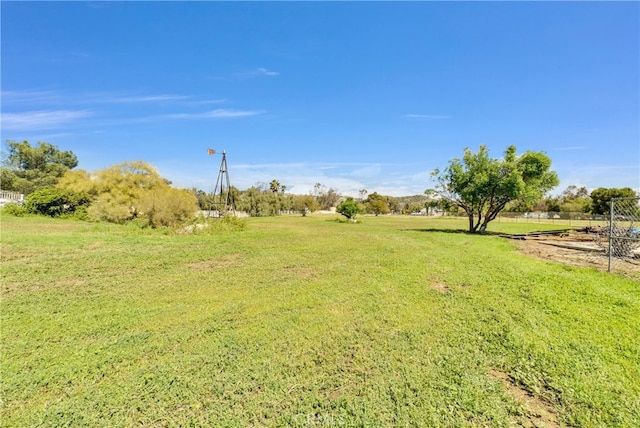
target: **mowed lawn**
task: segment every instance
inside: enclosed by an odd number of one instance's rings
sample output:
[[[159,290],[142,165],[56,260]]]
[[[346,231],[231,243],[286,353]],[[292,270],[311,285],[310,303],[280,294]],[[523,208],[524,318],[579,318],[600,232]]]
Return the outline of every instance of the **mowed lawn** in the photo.
[[[334,216],[247,218],[247,230],[185,235],[110,225],[3,215],[1,222],[2,299],[1,304],[1,426],[216,426],[474,427],[527,426],[640,427],[640,282],[607,273],[533,259],[518,253],[512,242],[495,236],[474,236],[455,231],[465,227],[464,221],[415,217],[364,217],[361,224],[340,223]],[[539,229],[537,224],[495,223],[488,230],[522,231]]]

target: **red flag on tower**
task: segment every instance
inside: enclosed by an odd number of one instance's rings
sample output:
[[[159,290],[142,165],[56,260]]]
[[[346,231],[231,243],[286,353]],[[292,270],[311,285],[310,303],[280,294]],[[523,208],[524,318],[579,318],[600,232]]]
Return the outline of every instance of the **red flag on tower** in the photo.
[[[210,148],[207,149],[208,155],[213,155],[215,154],[215,150]]]

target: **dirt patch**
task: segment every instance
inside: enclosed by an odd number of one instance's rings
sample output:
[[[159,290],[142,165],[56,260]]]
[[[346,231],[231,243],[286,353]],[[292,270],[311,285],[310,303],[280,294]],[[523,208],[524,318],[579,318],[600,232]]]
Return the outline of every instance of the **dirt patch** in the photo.
[[[447,285],[440,282],[434,282],[429,285],[429,288],[441,292],[442,294],[446,294],[450,292],[451,291]]]
[[[449,287],[447,285],[440,283],[432,283],[429,287],[444,294],[449,293],[450,291]]]
[[[439,281],[440,279],[439,275],[435,274],[430,274],[424,279],[428,284],[428,288],[435,290],[443,294],[447,294],[451,292],[451,289],[445,284]]]
[[[553,428],[560,427],[558,420],[558,416],[553,406],[541,397],[531,393],[517,386],[509,376],[509,375],[499,370],[491,369],[489,374],[492,378],[500,380],[510,395],[526,409],[525,420],[521,421],[519,425],[529,428],[535,428],[542,427]]]
[[[591,267],[601,271],[608,271],[609,260],[601,244],[597,243],[596,237],[592,234],[574,231],[563,236],[526,237],[527,239],[513,241],[523,254],[537,258],[561,263],[574,266]],[[612,264],[613,272],[640,278],[640,260],[635,259],[627,260],[615,259]]]

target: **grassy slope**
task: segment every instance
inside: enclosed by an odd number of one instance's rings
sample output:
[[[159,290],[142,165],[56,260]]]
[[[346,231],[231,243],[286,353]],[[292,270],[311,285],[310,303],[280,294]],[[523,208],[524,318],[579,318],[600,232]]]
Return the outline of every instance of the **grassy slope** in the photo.
[[[365,218],[364,224],[343,224],[322,216],[250,219],[246,232],[194,236],[168,235],[114,226],[3,216],[2,221],[2,368],[2,424],[8,426],[113,425],[324,426],[505,426],[523,421],[523,409],[488,372],[492,367],[508,373],[519,385],[548,399],[558,411],[561,423],[587,427],[640,425],[640,342],[640,283],[592,270],[533,260],[517,254],[510,242],[494,236],[473,236],[447,231],[465,226],[464,222],[408,217]],[[494,226],[512,232],[537,229],[535,225],[502,224]],[[451,292],[442,294],[430,285],[445,284]]]

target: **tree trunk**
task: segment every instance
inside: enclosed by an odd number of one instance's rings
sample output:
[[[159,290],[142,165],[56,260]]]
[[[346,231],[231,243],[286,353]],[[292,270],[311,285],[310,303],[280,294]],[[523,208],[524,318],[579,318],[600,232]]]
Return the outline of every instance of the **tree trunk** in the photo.
[[[488,212],[480,228],[481,235],[482,234],[484,234],[488,225],[488,223],[494,220],[504,207],[507,203],[504,203],[493,209],[492,211]]]
[[[475,233],[476,227],[478,227],[474,225],[474,217],[473,213],[468,213],[469,225],[469,233]]]

